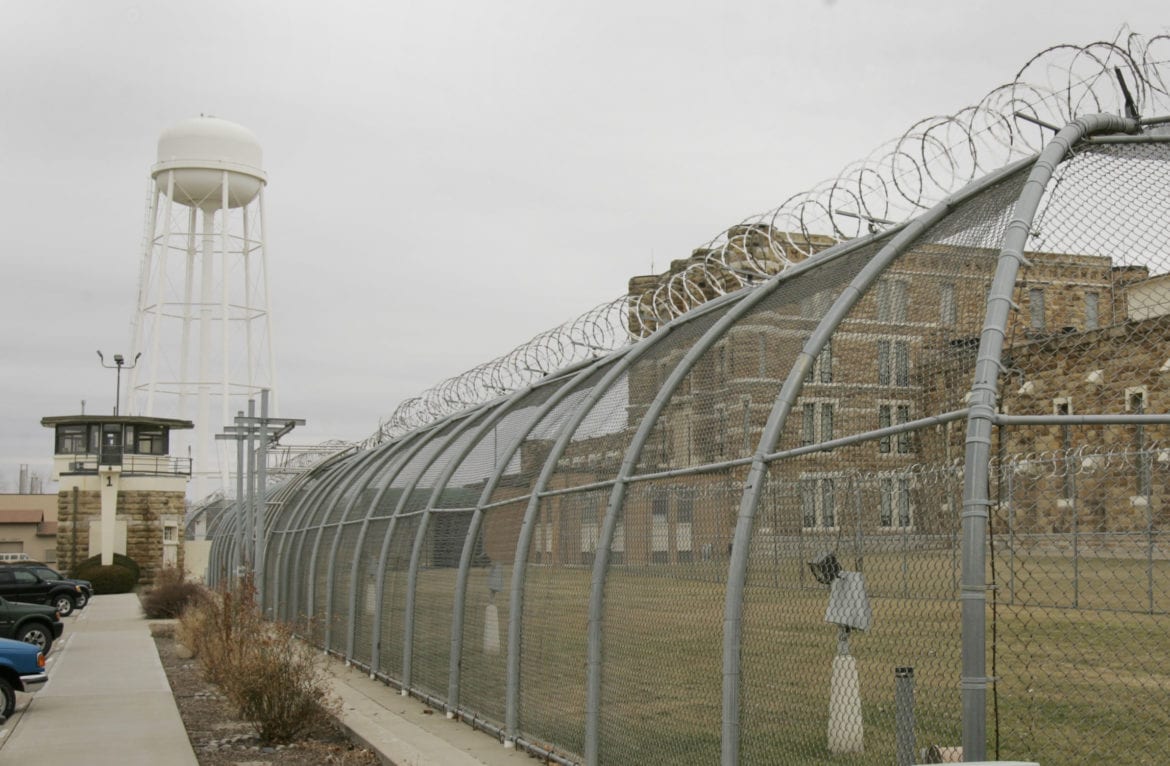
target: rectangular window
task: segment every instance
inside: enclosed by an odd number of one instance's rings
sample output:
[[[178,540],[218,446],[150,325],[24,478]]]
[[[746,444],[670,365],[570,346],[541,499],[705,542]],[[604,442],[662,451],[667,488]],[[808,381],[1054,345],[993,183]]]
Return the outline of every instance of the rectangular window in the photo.
[[[664,491],[656,491],[652,497],[651,554],[651,562],[656,563],[667,563],[669,559],[669,522],[668,518],[669,504],[669,495]]]
[[[834,528],[836,525],[835,512],[835,506],[834,483],[833,479],[827,478],[821,480],[821,521],[823,526],[827,528]]]
[[[910,351],[909,342],[905,340],[898,340],[880,339],[877,344],[878,383],[885,386],[894,385],[905,387],[909,385],[909,365]]]
[[[56,454],[86,454],[86,425],[62,425],[57,427],[57,437]]]
[[[1136,494],[1141,497],[1149,497],[1152,491],[1152,481],[1150,453],[1144,425],[1138,424],[1134,426],[1134,440],[1133,447],[1136,460],[1135,471],[1136,477]],[[1126,410],[1138,415],[1145,414],[1147,405],[1146,396],[1146,391],[1144,387],[1126,388]]]
[[[1029,290],[1030,326],[1032,330],[1038,331],[1042,331],[1046,328],[1045,313],[1044,291],[1041,289],[1034,288]]]
[[[888,279],[878,282],[878,292],[877,321],[882,322],[905,322],[907,318],[907,281],[899,279]]]
[[[138,454],[158,455],[167,454],[166,441],[163,429],[159,427],[140,426],[136,433],[136,450]]]
[[[952,283],[944,283],[940,285],[940,322],[945,326],[951,326],[957,324],[957,307],[955,297],[955,285]]]
[[[878,341],[877,345],[878,363],[878,385],[889,386],[891,381],[890,361],[892,357],[892,341],[883,339]]]
[[[803,526],[805,530],[832,529],[836,527],[835,496],[835,480],[831,477],[801,478],[800,486]]]
[[[689,524],[693,522],[694,492],[688,489],[683,489],[678,496],[677,511],[677,522],[680,524]]]
[[[803,527],[807,529],[815,528],[817,516],[816,511],[817,487],[817,483],[815,479],[811,480],[801,480],[800,488],[801,492],[801,501],[803,521]],[[0,575],[4,574],[0,571]]]
[[[911,409],[908,403],[883,403],[878,406],[878,428],[882,429],[910,422],[911,418]],[[897,454],[908,454],[913,451],[911,432],[907,431],[896,434],[896,439],[891,439],[890,435],[879,437],[879,454],[890,454],[896,446]]]
[[[905,387],[909,385],[909,343],[906,341],[894,341],[894,377],[895,385]]]
[[[833,439],[835,407],[835,403],[830,401],[819,401],[809,402],[805,401],[801,406],[802,419],[801,426],[801,443],[805,446],[822,443]]]
[[[1097,329],[1099,326],[1099,293],[1091,292],[1085,295],[1085,330]]]
[[[911,452],[911,434],[908,430],[897,435],[897,450],[899,454],[907,454]],[[910,409],[909,405],[899,404],[896,408],[897,420],[898,424],[904,424],[910,422]]]
[[[912,527],[913,519],[909,479],[905,477],[897,477],[887,476],[881,478],[879,486],[880,495],[879,510],[879,523],[882,528],[891,529],[907,529]]]
[[[827,384],[833,381],[832,367],[832,350],[831,341],[828,341],[812,362],[805,379],[805,383],[818,383]],[[802,351],[807,345],[809,339],[807,336],[802,343]]]

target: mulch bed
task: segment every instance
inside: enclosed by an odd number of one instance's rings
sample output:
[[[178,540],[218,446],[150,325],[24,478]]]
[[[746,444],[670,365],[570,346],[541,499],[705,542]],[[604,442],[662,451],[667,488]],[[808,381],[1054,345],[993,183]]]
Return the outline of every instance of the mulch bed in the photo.
[[[174,637],[156,634],[155,643],[194,751],[201,766],[249,766],[253,764],[276,763],[294,766],[319,766],[323,764],[336,764],[340,766],[376,766],[381,762],[374,753],[351,742],[341,728],[333,723],[325,722],[314,730],[305,732],[302,740],[286,745],[269,746],[259,740],[250,724],[236,717],[230,705],[202,675],[197,660],[180,658],[176,654]]]

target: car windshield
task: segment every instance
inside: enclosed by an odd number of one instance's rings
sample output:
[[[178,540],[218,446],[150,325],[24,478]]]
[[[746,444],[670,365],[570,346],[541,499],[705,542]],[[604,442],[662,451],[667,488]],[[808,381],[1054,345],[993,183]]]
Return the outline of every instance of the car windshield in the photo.
[[[41,568],[36,568],[34,571],[43,578],[47,579],[56,580],[64,579],[58,572],[46,567]]]

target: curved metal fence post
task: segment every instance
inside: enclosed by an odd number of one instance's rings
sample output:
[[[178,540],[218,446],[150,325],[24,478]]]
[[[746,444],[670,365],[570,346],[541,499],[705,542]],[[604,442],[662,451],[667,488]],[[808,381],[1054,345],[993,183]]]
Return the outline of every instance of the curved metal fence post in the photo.
[[[318,551],[330,513],[337,507],[340,493],[344,492],[344,482],[350,474],[360,468],[362,461],[356,457],[349,465],[341,466],[328,481],[329,486],[322,489],[320,515],[316,517],[315,533],[308,557],[308,566],[306,612],[312,618],[315,613],[317,605],[316,589]],[[324,616],[327,624],[330,617],[326,612]]]
[[[332,541],[325,565],[326,590],[323,611],[325,622],[322,646],[327,652],[332,645],[334,556],[346,518],[353,507],[356,495],[341,508],[336,521],[326,524],[325,517],[342,502],[349,485],[354,482],[360,482],[363,473],[369,470],[370,455],[358,454],[348,468],[338,476],[336,494],[328,512],[323,514],[310,555],[310,570],[316,573],[319,549],[326,527],[336,527],[337,531]],[[314,607],[316,601],[314,594]]]
[[[544,402],[533,416],[527,427],[517,434],[498,459],[495,471],[487,481],[474,510],[464,542],[457,577],[453,608],[447,710],[449,717],[459,706],[461,661],[465,618],[467,586],[475,544],[484,515],[484,510],[514,455],[519,451],[531,432],[558,404],[601,366],[603,362],[596,362],[577,372],[570,378],[562,381],[554,393]],[[508,402],[507,408],[520,401],[520,395]],[[534,387],[524,391],[522,395],[527,395]],[[555,381],[549,381],[545,385],[555,385]]]
[[[1039,155],[1017,200],[1014,213],[1006,229],[996,270],[988,296],[972,387],[966,439],[963,509],[961,515],[962,539],[961,589],[962,651],[962,742],[964,759],[978,761],[986,758],[986,609],[986,540],[990,501],[988,485],[993,423],[996,414],[998,381],[1006,329],[1013,307],[1011,298],[1033,220],[1055,168],[1067,156],[1073,144],[1092,134],[1106,132],[1137,132],[1137,121],[1112,115],[1091,115],[1074,120],[1057,134]]]
[[[350,580],[351,586],[347,606],[348,613],[345,658],[347,663],[353,660],[356,642],[358,599],[358,590],[357,585],[360,574],[360,563],[366,537],[380,498],[406,461],[404,455],[408,453],[410,443],[417,431],[391,443],[384,460],[376,469],[380,482],[368,505],[354,546],[356,553],[350,565]]]
[[[423,508],[412,547],[407,579],[403,619],[403,685],[407,690],[412,686],[414,630],[414,612],[417,582],[422,550],[433,506],[463,457],[470,451],[465,448],[457,459],[450,459],[439,475]],[[443,458],[447,450],[452,447],[465,432],[472,428],[484,413],[485,407],[471,413],[450,431],[444,442],[418,474],[419,482],[430,467]]]
[[[520,648],[524,588],[528,554],[542,494],[554,472],[556,465],[578,427],[596,404],[629,367],[678,326],[672,323],[661,328],[642,342],[630,347],[626,353],[614,362],[562,426],[555,443],[545,460],[526,509],[518,539],[510,589],[507,661],[506,718],[505,738],[513,744],[518,736]]]
[[[954,205],[1016,172],[1025,163],[1016,163],[987,176],[940,203],[899,230],[857,274],[824,315],[796,359],[776,398],[753,457],[739,507],[728,570],[724,621],[721,762],[723,766],[735,766],[739,761],[740,733],[740,666],[742,642],[743,599],[747,576],[749,550],[756,511],[767,471],[766,456],[778,441],[794,404],[803,386],[808,371],[837,328],[853,307],[890,264],[924,232],[951,212]]]
[[[647,441],[659,416],[669,403],[673,394],[705,353],[721,339],[734,323],[768,297],[789,279],[827,261],[850,253],[860,245],[855,242],[824,252],[813,265],[805,261],[782,272],[782,276],[761,285],[755,290],[741,294],[735,303],[699,337],[670,372],[644,414],[627,448],[611,491],[599,537],[591,577],[587,645],[585,760],[586,766],[596,766],[600,758],[600,733],[602,669],[602,630],[604,614],[604,589],[610,562],[610,552],[617,525],[617,516],[623,506],[629,477],[634,473]]]
[[[332,638],[335,606],[334,602],[335,576],[338,555],[344,530],[362,495],[378,476],[380,472],[393,457],[394,451],[388,448],[374,450],[369,454],[357,458],[360,465],[355,467],[361,475],[356,479],[359,485],[348,500],[337,521],[338,530],[332,541],[328,557],[327,569],[329,573],[329,585],[326,595],[325,613],[329,615],[324,640],[324,647],[327,651],[332,648]],[[347,619],[347,633],[346,642],[347,650],[352,642],[352,637],[348,635],[350,624]],[[355,559],[359,548],[355,545]],[[347,651],[345,660],[349,661],[349,655]]]
[[[379,672],[381,665],[381,655],[382,617],[386,567],[391,544],[399,516],[414,484],[413,480],[404,489],[390,517],[379,551],[379,556],[375,574],[374,612],[372,625],[370,673],[371,677]],[[376,508],[384,494],[391,489],[394,480],[408,467],[423,448],[439,435],[447,421],[441,421],[421,434],[417,444],[413,445],[371,503],[371,509]]]

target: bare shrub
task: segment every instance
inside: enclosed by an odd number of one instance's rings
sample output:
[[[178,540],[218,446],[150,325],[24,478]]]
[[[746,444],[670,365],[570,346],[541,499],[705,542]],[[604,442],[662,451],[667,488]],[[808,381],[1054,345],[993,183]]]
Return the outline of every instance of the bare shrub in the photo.
[[[235,675],[223,686],[226,695],[242,716],[250,722],[262,740],[272,743],[285,743],[294,740],[299,732],[328,720],[328,714],[335,713],[336,703],[327,693],[319,655],[298,640],[287,626],[277,623],[264,623],[258,635],[242,644]]]
[[[324,672],[317,654],[298,640],[287,626],[262,620],[255,603],[255,592],[249,580],[232,590],[220,590],[181,614],[177,638],[196,654],[206,679],[218,686],[244,719],[248,720],[263,741],[274,744],[292,741],[302,731],[329,723],[329,715],[336,712],[336,701],[328,694]]]
[[[140,598],[143,611],[148,619],[166,619],[179,617],[189,606],[205,600],[208,596],[208,590],[199,584],[187,581],[183,570],[171,567],[160,570],[153,587]]]

